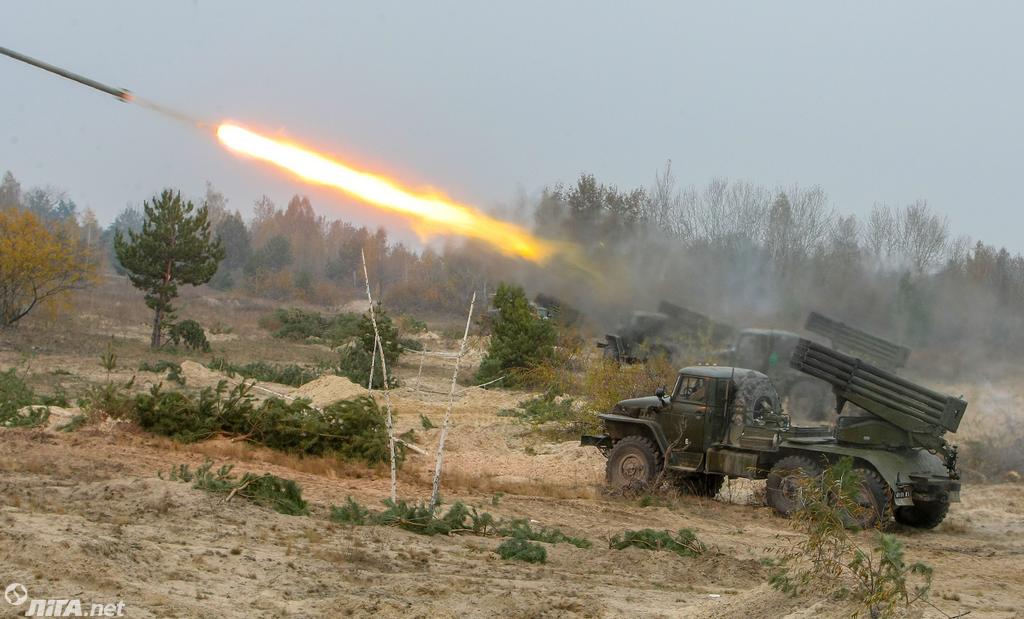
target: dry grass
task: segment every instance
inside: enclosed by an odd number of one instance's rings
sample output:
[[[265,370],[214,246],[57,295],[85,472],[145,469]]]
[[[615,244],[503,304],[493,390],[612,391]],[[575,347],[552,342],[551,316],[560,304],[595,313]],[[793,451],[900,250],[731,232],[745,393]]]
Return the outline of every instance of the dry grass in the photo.
[[[244,441],[233,442],[225,439],[215,439],[183,446],[188,452],[208,455],[214,458],[221,458],[230,459],[242,462],[251,462],[257,454],[257,448]],[[162,445],[177,444],[166,438],[160,436]]]

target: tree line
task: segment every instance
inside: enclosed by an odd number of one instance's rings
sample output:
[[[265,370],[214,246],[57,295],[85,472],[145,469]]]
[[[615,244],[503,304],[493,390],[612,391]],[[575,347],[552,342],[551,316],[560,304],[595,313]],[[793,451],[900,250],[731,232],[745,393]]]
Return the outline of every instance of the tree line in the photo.
[[[454,240],[417,252],[390,238],[385,228],[360,227],[318,214],[308,198],[296,195],[281,207],[265,196],[256,201],[248,221],[211,184],[197,204],[207,209],[208,224],[226,255],[208,285],[218,289],[237,289],[282,301],[299,298],[328,306],[363,293],[362,254],[375,296],[401,311],[462,311],[473,292],[488,293],[501,281],[517,281],[530,290],[550,292],[582,308],[597,322],[609,325],[632,309],[653,309],[660,298],[731,320],[792,329],[809,308],[825,311],[865,328],[914,346],[962,345],[976,341],[1003,349],[1024,350],[1024,257],[951,232],[948,218],[932,210],[924,199],[905,205],[875,204],[866,218],[836,212],[821,186],[766,187],[749,182],[714,179],[702,186],[680,186],[670,162],[649,187],[621,190],[584,172],[572,185],[556,184],[533,201],[523,198],[519,210],[530,214],[535,235],[573,241],[581,254],[574,262],[560,257],[543,267],[496,255],[476,242]],[[124,274],[114,250],[115,235],[140,231],[146,218],[142,208],[128,205],[103,229],[90,208],[83,212],[61,192],[45,187],[23,192],[9,171],[0,186],[0,208],[16,207],[74,228],[78,247],[88,247],[95,259]]]

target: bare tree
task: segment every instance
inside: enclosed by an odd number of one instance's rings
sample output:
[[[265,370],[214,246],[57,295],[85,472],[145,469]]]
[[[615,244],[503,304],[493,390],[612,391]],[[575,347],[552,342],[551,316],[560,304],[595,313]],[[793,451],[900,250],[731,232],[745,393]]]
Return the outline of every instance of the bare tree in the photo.
[[[642,219],[664,229],[674,236],[685,236],[672,229],[678,226],[687,227],[687,223],[682,215],[682,199],[680,191],[676,187],[676,179],[671,167],[673,163],[668,159],[663,175],[656,173],[654,187],[650,190],[646,204],[647,211],[642,215]]]
[[[890,206],[875,202],[869,216],[864,234],[865,247],[880,261],[889,256],[895,255],[898,251],[900,239],[900,235],[896,215]]]
[[[893,262],[908,262],[919,275],[949,258],[949,218],[933,213],[924,199],[919,199],[915,203],[898,208],[876,203],[869,217],[865,238],[866,245],[878,261],[880,267],[894,266]]]
[[[705,243],[716,246],[735,248],[753,245],[763,240],[765,223],[772,195],[764,188],[749,182],[739,181],[731,184],[727,179],[719,178],[711,181],[700,191],[691,186],[682,193],[680,216],[689,224],[688,244]]]
[[[215,189],[210,181],[207,181],[204,203],[208,210],[208,216],[211,227],[215,228],[220,221],[226,217],[230,216],[230,212],[227,207],[228,199],[220,192]]]
[[[949,218],[932,212],[924,199],[919,199],[914,204],[905,206],[900,212],[901,250],[912,260],[917,272],[921,273],[938,264],[947,253],[947,243],[949,236]]]

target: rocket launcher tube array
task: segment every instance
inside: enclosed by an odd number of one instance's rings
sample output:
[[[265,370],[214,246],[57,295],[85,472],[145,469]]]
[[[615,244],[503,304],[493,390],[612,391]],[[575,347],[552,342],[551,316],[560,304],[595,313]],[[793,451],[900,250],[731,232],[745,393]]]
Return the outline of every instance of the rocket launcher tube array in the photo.
[[[859,404],[869,411],[885,418],[898,426],[916,430],[921,423],[953,432],[957,430],[967,405],[964,400],[926,388],[855,358],[805,339],[800,339],[790,363],[791,367],[830,383],[838,397],[848,399],[853,396]]]

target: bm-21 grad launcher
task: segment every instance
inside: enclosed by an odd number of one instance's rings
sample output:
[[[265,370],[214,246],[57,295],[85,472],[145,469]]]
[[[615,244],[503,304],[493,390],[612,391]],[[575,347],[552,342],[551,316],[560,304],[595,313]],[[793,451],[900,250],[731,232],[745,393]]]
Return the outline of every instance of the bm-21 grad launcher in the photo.
[[[956,452],[944,435],[957,429],[968,404],[964,400],[934,391],[843,353],[802,338],[797,341],[789,364],[793,369],[826,382],[835,394],[840,414],[834,427],[792,425],[769,375],[740,367],[694,366],[681,369],[671,394],[659,389],[656,395],[620,401],[609,414],[600,414],[605,433],[581,436],[581,444],[595,446],[607,455],[606,475],[609,483],[621,486],[652,481],[666,468],[684,489],[714,497],[726,478],[766,479],[766,499],[779,514],[789,514],[804,507],[803,490],[808,480],[820,478],[823,468],[849,456],[861,481],[858,502],[864,508],[863,527],[894,518],[907,526],[934,528],[945,518],[950,502],[959,501],[960,484]]]

